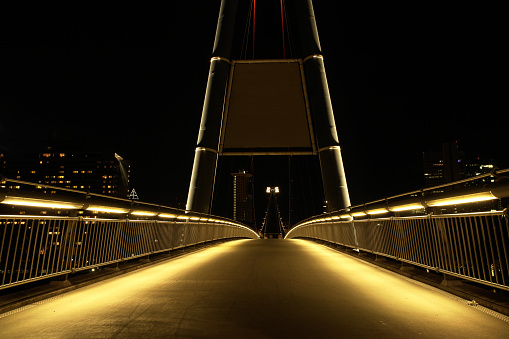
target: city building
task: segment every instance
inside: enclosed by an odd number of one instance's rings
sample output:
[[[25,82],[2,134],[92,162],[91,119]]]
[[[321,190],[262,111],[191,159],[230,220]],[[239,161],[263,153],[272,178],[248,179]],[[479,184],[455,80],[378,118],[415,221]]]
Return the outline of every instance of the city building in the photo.
[[[56,152],[49,148],[43,152],[30,154],[0,154],[0,173],[8,178],[23,181],[41,184],[38,189],[45,191],[44,185],[61,187],[123,198],[127,198],[129,194],[129,188],[130,166],[129,161],[114,153],[88,152]],[[9,183],[7,189],[17,189],[21,188],[15,183]]]
[[[254,203],[252,193],[252,181],[253,175],[248,173],[245,171],[240,171],[237,173],[232,173],[233,179],[233,220],[245,223],[249,225],[254,225]]]
[[[466,157],[465,152],[459,150],[457,142],[451,143],[443,143],[441,152],[431,151],[423,153],[423,163],[424,187],[433,187],[489,173],[493,171],[495,166],[492,160],[483,160],[479,157],[471,159]],[[501,210],[501,200],[490,200],[488,201],[448,207],[442,207],[434,213],[455,213],[474,212],[490,210]],[[489,176],[478,180],[470,181],[460,184],[461,188],[488,184],[494,182],[494,178]],[[447,186],[433,189],[431,193],[440,193],[451,190],[456,189],[460,187]]]
[[[442,143],[442,151],[435,151],[423,152],[424,187],[429,187],[438,186],[450,182],[456,181],[464,178],[465,170],[465,154],[463,151],[459,151],[457,143]]]

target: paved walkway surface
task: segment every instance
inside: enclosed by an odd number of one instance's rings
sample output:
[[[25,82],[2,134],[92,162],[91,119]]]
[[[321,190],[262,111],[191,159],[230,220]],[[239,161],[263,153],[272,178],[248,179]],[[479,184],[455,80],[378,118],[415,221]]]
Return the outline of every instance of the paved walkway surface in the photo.
[[[112,337],[189,338],[410,338],[416,337],[431,338],[508,338],[509,323],[444,293],[314,243],[301,240],[243,240],[226,243],[88,286],[39,303],[0,316],[0,338],[108,338]]]

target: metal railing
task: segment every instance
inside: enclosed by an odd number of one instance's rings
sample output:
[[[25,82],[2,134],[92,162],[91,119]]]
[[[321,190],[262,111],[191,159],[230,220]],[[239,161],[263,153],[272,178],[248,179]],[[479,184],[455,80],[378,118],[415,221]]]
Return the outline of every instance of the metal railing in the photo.
[[[57,187],[37,184],[1,177],[0,182],[0,207],[18,214],[0,215],[0,289],[35,281],[85,270],[211,241],[233,238],[259,238],[258,234],[252,229],[240,223],[225,218],[180,210],[174,208]],[[20,188],[8,188],[7,182],[16,183]]]
[[[509,290],[509,237],[508,233],[509,227],[508,218],[506,212],[488,212],[482,213],[447,215],[431,215],[415,217],[396,217],[350,221],[322,222],[294,229],[287,237],[287,239],[300,237],[317,239],[391,258],[439,272],[460,277],[507,290]]]
[[[230,238],[257,238],[258,236],[253,230],[241,225],[215,222],[181,221],[142,220],[57,217],[23,216],[0,216],[0,289],[24,283],[110,264],[214,240]]]
[[[453,206],[470,203],[463,197],[485,199],[486,194],[490,194],[499,199],[508,197],[507,183],[504,177],[500,182],[489,187],[485,185],[478,188],[468,188],[467,195],[462,189],[431,196],[424,195],[420,197],[392,202],[390,198],[311,218],[296,225],[287,233],[285,239],[298,238],[306,238],[317,239],[337,244],[361,251],[368,252],[442,273],[462,278],[509,291],[509,224],[507,210],[469,213],[447,214],[434,214],[435,208],[431,207],[430,201],[440,201]],[[478,176],[469,180],[479,180]],[[458,184],[451,182],[450,186]],[[507,173],[508,169],[500,172]]]

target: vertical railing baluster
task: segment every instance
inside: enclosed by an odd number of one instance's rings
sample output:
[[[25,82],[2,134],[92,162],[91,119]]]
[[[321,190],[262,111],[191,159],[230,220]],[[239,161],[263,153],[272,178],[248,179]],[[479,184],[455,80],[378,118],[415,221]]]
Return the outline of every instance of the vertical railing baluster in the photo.
[[[30,230],[28,238],[28,246],[27,246],[25,263],[23,271],[23,275],[22,280],[24,281],[26,278],[26,273],[28,269],[28,263],[30,260],[30,253],[33,252],[31,249],[32,240],[33,236],[33,228],[34,230],[33,223],[33,219],[27,219],[27,226]],[[0,253],[1,255],[1,250]]]

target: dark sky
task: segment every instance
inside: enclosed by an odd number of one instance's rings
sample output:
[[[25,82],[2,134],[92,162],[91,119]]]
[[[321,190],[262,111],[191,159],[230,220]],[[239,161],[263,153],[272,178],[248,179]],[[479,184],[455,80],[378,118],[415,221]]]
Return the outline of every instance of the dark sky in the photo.
[[[5,151],[18,151],[49,145],[114,151],[132,162],[132,182],[142,200],[166,204],[185,203],[190,177],[220,0],[208,1],[173,1],[158,5],[138,4],[103,4],[90,7],[75,3],[63,6],[45,4],[4,8],[0,12],[1,83],[0,100],[0,147]],[[422,184],[422,151],[441,149],[442,142],[456,141],[467,156],[491,157],[502,168],[508,167],[507,105],[501,103],[506,94],[501,84],[508,77],[502,66],[507,57],[501,19],[496,16],[500,9],[467,5],[445,5],[440,2],[372,5],[316,0],[314,5],[335,116],[352,202],[356,204],[420,188]],[[264,10],[257,12],[257,26],[263,33]],[[262,186],[275,182],[261,174],[257,183]],[[272,1],[270,12],[279,15],[279,1]],[[256,47],[260,52],[267,48],[260,37]]]

